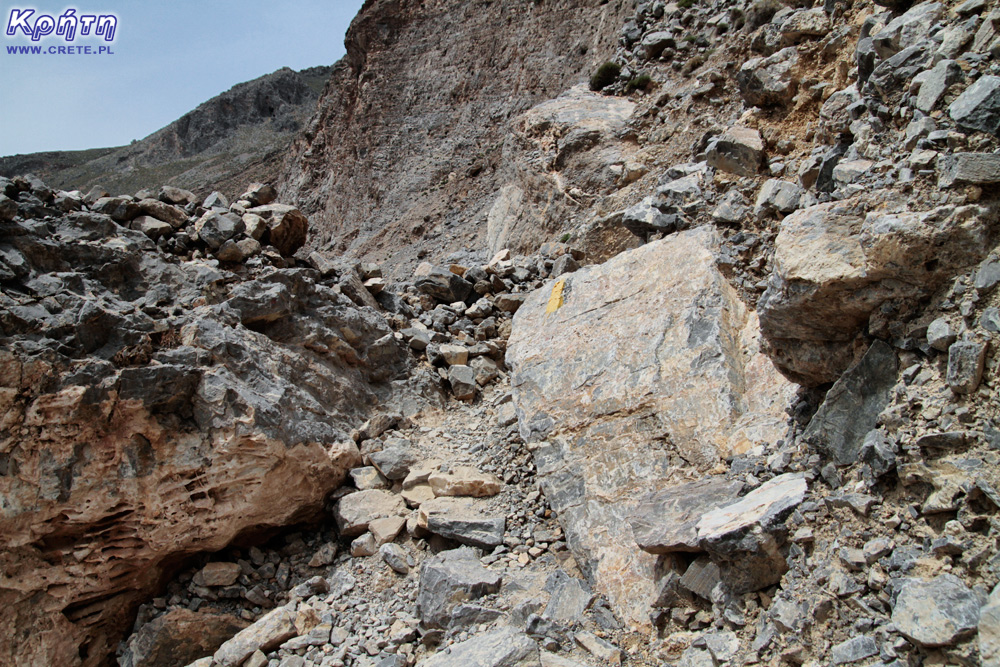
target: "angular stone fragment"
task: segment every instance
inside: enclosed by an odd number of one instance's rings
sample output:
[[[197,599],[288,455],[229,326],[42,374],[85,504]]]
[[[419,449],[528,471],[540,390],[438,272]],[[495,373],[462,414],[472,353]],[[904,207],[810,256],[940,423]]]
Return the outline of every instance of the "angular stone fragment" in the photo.
[[[878,653],[878,646],[873,638],[865,636],[860,636],[845,641],[832,647],[831,652],[831,659],[835,665],[850,664],[865,659]]]
[[[927,337],[928,345],[934,349],[942,352],[947,351],[951,344],[955,341],[957,337],[946,318],[937,318],[928,325],[927,332]]]
[[[798,81],[793,72],[799,61],[798,53],[795,47],[787,47],[766,58],[752,58],[743,64],[736,77],[740,92],[745,102],[751,106],[774,106],[788,104],[796,92]]]
[[[410,567],[405,550],[400,545],[393,543],[384,543],[379,548],[379,553],[382,558],[390,568],[399,574],[405,575],[409,573]]]
[[[575,641],[590,654],[601,661],[602,665],[615,666],[621,665],[622,654],[619,648],[588,631],[576,632],[574,636]]]
[[[834,93],[826,100],[820,110],[820,118],[830,132],[834,135],[848,134],[852,119],[851,107],[862,99],[855,84],[849,87]]]
[[[100,213],[107,215],[115,221],[123,224],[127,224],[141,213],[140,207],[133,201],[129,198],[123,197],[103,197],[94,202],[90,207],[93,212]]]
[[[983,342],[973,341],[961,341],[952,344],[949,348],[949,352],[947,372],[947,383],[953,392],[959,394],[970,394],[978,388],[984,369],[987,344]]]
[[[831,26],[830,20],[825,10],[820,7],[794,12],[781,22],[780,29],[782,37],[789,42],[796,42],[805,37],[821,37],[829,33]]]
[[[156,199],[147,198],[139,201],[138,205],[142,213],[167,223],[174,229],[178,229],[187,224],[188,217],[184,210]]]
[[[977,597],[959,578],[951,574],[942,574],[930,580],[912,579],[906,581],[899,593],[892,614],[892,622],[901,634],[921,646],[929,647],[948,646],[975,633],[980,620],[980,605]]]
[[[665,49],[670,48],[676,48],[676,39],[673,33],[666,31],[655,31],[649,33],[644,36],[635,51],[637,57],[641,59],[646,60],[658,58]]]
[[[922,42],[905,48],[891,57],[880,62],[874,69],[867,81],[863,90],[868,95],[876,97],[888,106],[898,104],[906,87],[917,74],[925,70],[933,61],[933,52],[928,43]]]
[[[394,541],[406,524],[406,519],[400,516],[393,516],[373,520],[369,524],[369,530],[377,545],[379,546]]]
[[[1000,134],[1000,77],[991,75],[984,75],[978,79],[963,92],[949,107],[949,116],[957,123],[964,128],[986,132],[996,135]]]
[[[130,227],[145,234],[152,239],[156,240],[163,236],[167,236],[173,233],[174,229],[170,224],[147,215],[141,215],[132,220]]]
[[[851,184],[858,180],[874,166],[874,162],[868,160],[861,159],[857,160],[842,160],[835,166],[832,172],[832,177],[838,184],[843,185]]]
[[[186,664],[204,656],[210,656],[226,641],[245,628],[247,623],[231,615],[192,611],[184,608],[175,608],[147,623],[129,638],[118,663],[124,667],[163,667],[176,664]]]
[[[515,294],[506,293],[497,295],[494,302],[497,309],[504,312],[515,313],[523,303],[526,296],[525,294]]]
[[[721,572],[719,566],[703,554],[691,563],[680,578],[678,583],[684,589],[706,600],[711,600],[712,591],[721,582]]]
[[[674,214],[665,214],[655,206],[653,197],[647,197],[637,204],[625,210],[622,216],[622,225],[635,235],[645,239],[647,234],[656,232],[663,233],[671,233],[676,230],[678,216]]]
[[[220,646],[213,656],[215,663],[220,667],[237,667],[257,650],[268,652],[276,648],[282,643],[298,634],[295,625],[296,614],[288,607],[280,607],[273,610]]]
[[[859,363],[844,373],[830,390],[803,434],[803,439],[825,452],[837,465],[849,465],[856,462],[866,436],[876,425],[878,415],[890,401],[896,380],[898,367],[897,357],[891,347],[880,341],[875,341]]]
[[[487,497],[496,495],[502,490],[503,482],[497,477],[491,473],[484,473],[471,466],[454,466],[447,472],[434,472],[429,476],[428,481],[436,496],[456,496]]]
[[[696,525],[700,544],[719,563],[722,579],[729,591],[736,594],[752,591],[777,583],[788,566],[778,548],[784,543],[784,520],[803,501],[807,488],[803,474],[789,473],[773,478],[735,503],[706,513]]]
[[[440,651],[421,663],[421,667],[541,667],[538,649],[534,641],[522,632],[508,626],[504,626],[496,630],[475,636],[465,641],[453,645],[444,651]]]
[[[350,553],[352,557],[357,558],[372,556],[377,552],[378,548],[374,537],[369,531],[353,540],[350,545]]]
[[[229,586],[235,583],[241,572],[240,566],[236,563],[220,562],[210,562],[196,574],[193,579],[195,585],[213,587]]]
[[[925,39],[933,25],[945,13],[945,8],[941,3],[933,2],[923,2],[917,4],[901,15],[894,18],[881,29],[872,36],[873,44],[880,58],[887,59],[904,49]]]
[[[542,613],[543,617],[562,625],[569,625],[579,622],[593,598],[590,588],[585,582],[575,578],[567,577],[556,588],[552,593],[549,602]]]
[[[1000,155],[992,153],[974,153],[961,152],[943,155],[937,160],[938,178],[938,186],[944,188],[966,184],[979,184],[984,185],[1000,183]]]
[[[386,479],[394,481],[404,479],[419,459],[416,453],[402,446],[387,446],[386,448],[368,455],[371,462]]]
[[[171,205],[184,206],[195,203],[199,200],[193,192],[172,186],[162,186],[159,191],[158,198],[161,201]]]
[[[434,266],[424,275],[417,277],[415,284],[418,290],[433,297],[441,303],[453,303],[457,301],[464,301],[472,291],[472,284],[445,268]]]
[[[932,112],[941,98],[950,86],[962,79],[962,70],[955,60],[942,60],[925,73],[914,105],[921,111],[928,114]]]
[[[710,166],[731,173],[742,176],[751,176],[756,174],[764,158],[764,144],[759,132],[754,129],[744,127],[734,126],[725,131],[711,143],[707,153],[707,161]]]
[[[307,565],[314,568],[331,565],[335,560],[338,550],[338,544],[335,542],[328,542],[319,548],[313,555]]]
[[[448,381],[451,386],[452,394],[457,400],[470,402],[475,398],[477,387],[475,372],[470,366],[464,365],[454,365],[449,367],[448,372]]]
[[[993,590],[985,606],[981,607],[978,628],[978,641],[980,656],[983,667],[997,667],[1000,663],[1000,586],[996,586]]]
[[[445,361],[449,366],[454,365],[466,365],[469,358],[469,352],[467,346],[456,344],[444,344],[440,346],[440,352]]]
[[[359,490],[384,489],[388,489],[390,486],[389,482],[381,475],[376,467],[372,466],[362,466],[364,467],[355,468],[350,471],[350,475],[355,487]]]
[[[427,629],[450,627],[451,611],[457,605],[499,591],[502,577],[483,566],[473,549],[463,548],[442,552],[425,560],[421,568],[416,608],[422,624]]]
[[[274,187],[268,184],[254,183],[239,197],[239,199],[248,201],[253,207],[266,205],[272,203],[277,197],[277,192]]]
[[[208,211],[197,220],[194,226],[199,238],[213,250],[217,250],[228,240],[232,239],[244,231],[245,227],[240,217],[230,213],[221,214],[215,211]]]
[[[392,516],[403,516],[406,512],[405,504],[401,497],[388,491],[378,490],[365,490],[346,495],[338,501],[334,513],[340,533],[347,537],[359,535],[366,531],[369,523],[375,519]]]
[[[291,256],[305,244],[309,229],[308,220],[304,214],[293,206],[282,204],[268,204],[252,208],[248,212],[259,216],[265,220],[268,228],[267,243],[275,247],[284,256]]]
[[[681,484],[650,493],[641,500],[630,521],[637,544],[644,550],[656,554],[678,551],[700,551],[696,526],[703,515],[712,510],[730,504],[737,499],[743,487],[741,482],[714,477],[710,477],[699,481]]]
[[[791,213],[799,208],[802,199],[805,194],[802,188],[793,183],[779,179],[768,179],[762,187],[755,202],[754,215],[759,218],[774,213],[785,215]]]

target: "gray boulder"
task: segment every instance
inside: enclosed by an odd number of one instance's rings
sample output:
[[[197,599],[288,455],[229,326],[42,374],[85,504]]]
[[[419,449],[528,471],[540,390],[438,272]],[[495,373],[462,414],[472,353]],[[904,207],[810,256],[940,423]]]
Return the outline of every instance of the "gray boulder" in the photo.
[[[873,44],[879,56],[884,59],[888,59],[904,49],[925,39],[934,25],[945,12],[945,7],[941,3],[933,2],[923,2],[916,5],[901,15],[893,19],[880,30],[872,35]]]
[[[419,276],[414,283],[419,291],[429,295],[442,303],[451,303],[465,300],[472,291],[472,284],[446,268],[434,266],[426,275]]]
[[[915,103],[916,108],[923,112],[928,114],[932,112],[941,98],[950,86],[962,80],[962,71],[957,62],[953,60],[942,60],[931,69],[917,76],[922,79]]]
[[[706,512],[696,525],[700,547],[709,553],[714,563],[718,565],[721,579],[729,593],[736,595],[761,589],[777,583],[788,569],[788,564],[781,550],[786,538],[785,519],[803,502],[808,484],[801,473],[788,473],[773,478],[734,503]]]
[[[891,399],[891,392],[896,381],[898,366],[897,358],[892,348],[880,341],[875,341],[865,354],[861,361],[842,375],[830,390],[803,434],[803,438],[824,452],[838,465],[848,465],[857,461],[867,433],[875,427],[878,416]]]
[[[952,344],[949,348],[947,372],[947,382],[951,390],[957,394],[970,394],[978,388],[983,374],[987,349],[987,343],[975,341],[960,341]]]
[[[670,233],[676,230],[679,217],[675,214],[665,214],[655,206],[653,197],[647,197],[639,203],[625,210],[622,216],[622,222],[623,226],[638,237],[645,239],[648,234],[657,232],[664,233]]]
[[[451,625],[452,619],[451,610],[458,605],[500,591],[501,576],[489,570],[481,564],[475,551],[467,547],[458,549],[445,551],[426,559],[421,568],[416,607],[421,623],[427,629],[448,629]]]
[[[976,594],[969,590],[959,578],[951,574],[942,574],[930,580],[910,579],[903,583],[892,612],[892,621],[900,633],[920,646],[929,647],[949,646],[975,633],[980,620],[980,604]]]
[[[980,261],[991,243],[985,208],[964,207],[918,212],[859,215],[849,199],[800,209],[784,219],[775,242],[774,269],[758,305],[762,331],[770,343],[772,359],[785,374],[802,384],[813,385],[836,381],[840,374],[855,361],[856,342],[878,307],[891,299],[925,297],[951,276]]]
[[[753,58],[744,63],[736,77],[740,93],[747,105],[764,107],[784,105],[790,102],[797,89],[798,81],[794,74],[794,70],[800,60],[795,47],[787,47],[766,58]]]
[[[755,217],[760,218],[774,214],[786,215],[800,208],[801,203],[805,194],[804,190],[796,184],[779,179],[768,179],[761,188],[755,202],[754,213]]]
[[[438,497],[421,504],[418,519],[418,525],[433,533],[466,545],[486,549],[492,549],[503,543],[506,521],[505,516],[488,516],[477,510],[472,500],[467,498]]]
[[[742,176],[754,176],[759,169],[764,157],[764,144],[759,132],[754,129],[742,127],[731,127],[724,132],[711,143],[707,152],[707,161],[710,166],[731,173]]]
[[[937,161],[938,177],[938,186],[944,188],[951,187],[956,185],[975,184],[990,185],[1000,183],[1000,154],[959,152],[940,156]]]
[[[472,401],[475,397],[477,389],[476,374],[475,370],[471,367],[467,365],[454,365],[449,367],[448,372],[448,380],[452,391],[452,395],[457,399],[463,401]]]
[[[962,127],[970,130],[987,132],[996,135],[1000,135],[1000,76],[984,75],[965,90],[949,107],[948,112],[950,117]]]
[[[195,222],[195,229],[200,239],[213,250],[217,250],[228,240],[232,239],[245,230],[245,226],[240,216],[230,213],[221,214],[215,211],[208,211]]]
[[[891,108],[899,103],[903,93],[912,79],[929,66],[933,59],[932,43],[922,42],[908,47],[876,65],[863,90],[866,94],[877,98]]]

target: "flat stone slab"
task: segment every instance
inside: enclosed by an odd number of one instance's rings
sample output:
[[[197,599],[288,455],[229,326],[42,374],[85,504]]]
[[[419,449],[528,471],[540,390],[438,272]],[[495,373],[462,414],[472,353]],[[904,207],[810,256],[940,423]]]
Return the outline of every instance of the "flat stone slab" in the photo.
[[[703,544],[715,542],[740,534],[755,526],[759,526],[765,530],[778,521],[783,521],[786,516],[803,501],[807,490],[806,480],[801,473],[789,473],[773,478],[734,503],[706,513],[697,524],[698,540]]]
[[[524,633],[511,627],[504,627],[497,630],[474,637],[466,641],[455,644],[443,651],[437,653],[421,663],[421,667],[541,667],[537,644]]]
[[[702,480],[678,485],[650,493],[639,504],[630,520],[637,544],[646,552],[660,554],[681,551],[700,551],[698,535],[696,525],[703,515],[711,510],[728,505],[737,499],[743,486],[741,482],[718,478],[708,478]]]

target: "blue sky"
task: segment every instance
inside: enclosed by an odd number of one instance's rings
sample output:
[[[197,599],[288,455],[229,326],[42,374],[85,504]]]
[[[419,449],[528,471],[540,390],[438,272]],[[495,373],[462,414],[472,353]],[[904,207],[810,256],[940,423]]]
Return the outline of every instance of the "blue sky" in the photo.
[[[286,65],[296,70],[334,63],[344,55],[344,33],[364,1],[360,0],[123,0],[23,0],[0,1],[0,155],[53,150],[70,150],[122,145],[151,134],[193,108],[238,83],[264,75]],[[118,19],[117,35],[110,46],[100,37],[79,35],[71,42],[53,34],[34,42],[19,31],[15,37],[5,35],[12,10],[36,9],[30,23],[42,15],[58,17],[71,7],[77,14],[115,14]],[[52,46],[109,46],[113,54],[83,55],[9,54],[8,47],[21,45]]]

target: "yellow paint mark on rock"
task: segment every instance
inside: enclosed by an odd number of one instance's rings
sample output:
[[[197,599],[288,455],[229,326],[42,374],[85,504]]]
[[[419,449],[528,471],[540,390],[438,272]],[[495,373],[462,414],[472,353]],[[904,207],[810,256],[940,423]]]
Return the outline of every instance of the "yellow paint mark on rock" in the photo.
[[[565,280],[559,280],[553,287],[546,309],[546,314],[552,314],[564,304],[563,294],[565,286]]]

